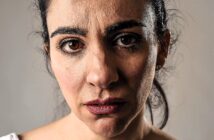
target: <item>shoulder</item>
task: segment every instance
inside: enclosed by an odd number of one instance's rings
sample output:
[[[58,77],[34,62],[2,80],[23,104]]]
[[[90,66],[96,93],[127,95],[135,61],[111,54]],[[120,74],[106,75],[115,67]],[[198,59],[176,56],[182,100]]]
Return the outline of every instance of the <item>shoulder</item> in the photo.
[[[146,137],[146,140],[148,139],[149,140],[177,140],[171,136],[163,131],[157,128],[153,127],[151,127]]]
[[[19,140],[32,140],[47,139],[56,140],[61,139],[58,134],[59,132],[59,125],[63,119],[62,119],[55,121],[40,127],[23,133],[19,135],[21,139]]]
[[[50,132],[54,130],[51,129],[53,129],[50,124],[48,125],[46,125],[32,130],[25,132],[21,134],[20,135],[21,139],[19,140],[37,140],[46,138],[51,139],[53,138],[51,136],[55,133]]]
[[[20,140],[17,134],[13,133],[0,137],[0,140]]]

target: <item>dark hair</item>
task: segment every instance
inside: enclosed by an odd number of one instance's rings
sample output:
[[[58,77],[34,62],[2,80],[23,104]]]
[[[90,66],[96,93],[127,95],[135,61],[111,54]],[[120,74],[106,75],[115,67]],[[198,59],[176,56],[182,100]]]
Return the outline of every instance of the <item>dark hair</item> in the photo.
[[[153,111],[161,106],[163,106],[163,116],[159,127],[160,129],[164,128],[168,120],[169,115],[169,111],[167,99],[165,95],[165,93],[161,85],[158,80],[159,80],[158,76],[157,75],[158,73],[157,72],[154,80],[153,83],[153,90],[154,88],[152,95],[149,96],[146,103],[149,110],[151,121],[153,125],[154,123],[154,115]],[[168,22],[167,17],[168,16],[167,13],[164,0],[151,0],[152,7],[156,17],[155,23],[155,30],[157,38],[157,40],[159,40],[163,37],[164,33],[168,30],[167,23]],[[40,13],[42,25],[42,30],[41,34],[45,48],[45,54],[47,58],[48,59],[49,57],[49,37],[47,23],[46,14],[47,16],[47,11],[50,1],[51,0],[36,0],[37,5]],[[47,61],[47,66],[48,64],[48,60]],[[49,68],[48,71],[50,72]]]

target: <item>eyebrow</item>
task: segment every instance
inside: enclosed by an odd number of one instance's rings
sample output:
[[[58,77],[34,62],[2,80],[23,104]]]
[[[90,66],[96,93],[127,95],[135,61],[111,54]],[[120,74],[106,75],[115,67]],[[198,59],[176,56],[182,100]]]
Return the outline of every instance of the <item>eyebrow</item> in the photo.
[[[129,21],[124,21],[116,23],[106,28],[105,33],[107,34],[111,34],[120,30],[127,29],[127,28],[140,27],[146,27],[145,24],[142,23],[142,22],[134,20],[127,20]]]
[[[76,27],[60,27],[54,31],[51,35],[51,39],[52,38],[57,35],[60,34],[74,34],[79,35],[86,36],[87,32],[87,30]]]
[[[105,34],[111,34],[120,30],[127,29],[127,28],[140,27],[146,27],[142,22],[134,20],[127,20],[129,21],[124,21],[116,23],[112,25],[111,25],[105,29]],[[78,35],[87,36],[85,35],[89,32],[85,29],[82,29],[78,27],[60,27],[54,31],[55,32],[51,33],[51,36],[50,37],[52,38],[57,35],[62,34],[74,34]]]

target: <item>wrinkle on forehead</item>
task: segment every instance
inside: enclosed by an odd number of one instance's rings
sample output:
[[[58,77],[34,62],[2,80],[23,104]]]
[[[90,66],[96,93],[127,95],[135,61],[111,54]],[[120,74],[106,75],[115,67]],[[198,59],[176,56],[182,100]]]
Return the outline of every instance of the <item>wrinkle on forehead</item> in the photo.
[[[92,0],[92,1],[89,5],[89,9],[91,9],[89,13],[90,13],[90,17],[96,17],[99,21],[101,23],[104,25],[111,24],[124,20],[137,19],[139,19],[139,21],[142,17],[142,12],[144,7],[143,4],[143,0],[100,0],[98,3],[97,0]],[[104,20],[107,19],[109,20]]]
[[[86,28],[89,20],[89,10],[86,5],[87,5],[86,1],[82,0],[51,0],[50,6],[49,6],[47,15],[47,21],[49,24],[49,20],[48,19],[50,19],[50,24],[55,27],[62,26],[74,26],[79,27]]]
[[[61,26],[75,26],[83,28],[89,29],[94,26],[94,27],[99,28],[103,31],[105,27],[106,27],[117,22],[127,20],[133,19],[138,20],[143,20],[148,26],[149,22],[151,27],[151,13],[148,8],[147,0],[52,0],[51,4],[49,8],[48,17],[53,19],[54,20],[50,21],[52,25],[56,28],[60,25]],[[55,20],[55,23],[52,21]]]

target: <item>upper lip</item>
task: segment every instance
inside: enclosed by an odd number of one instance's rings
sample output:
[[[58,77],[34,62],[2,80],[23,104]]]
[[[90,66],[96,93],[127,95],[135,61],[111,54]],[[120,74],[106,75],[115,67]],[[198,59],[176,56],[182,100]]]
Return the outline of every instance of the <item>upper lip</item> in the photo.
[[[86,102],[84,105],[106,105],[117,104],[121,104],[126,102],[124,99],[120,98],[108,98],[103,100],[101,99],[97,99]]]

